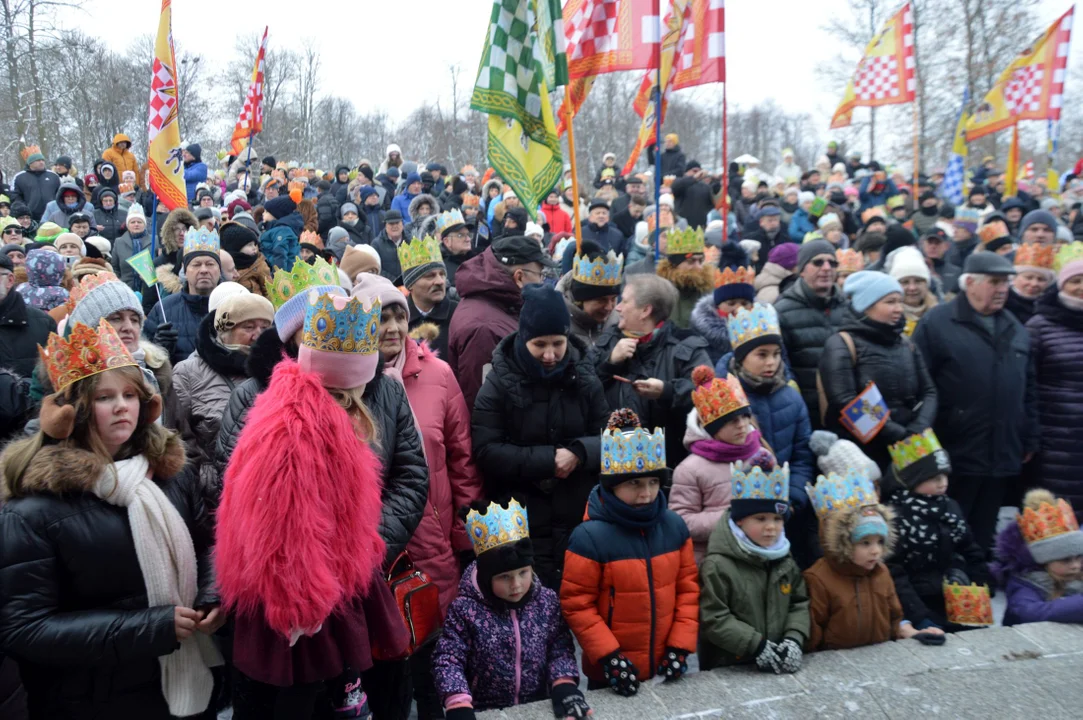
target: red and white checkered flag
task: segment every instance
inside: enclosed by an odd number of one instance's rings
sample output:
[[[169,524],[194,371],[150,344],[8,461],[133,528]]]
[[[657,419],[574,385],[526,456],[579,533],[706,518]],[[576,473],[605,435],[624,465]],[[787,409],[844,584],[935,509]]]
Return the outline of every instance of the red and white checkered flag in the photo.
[[[916,88],[914,50],[913,21],[910,3],[906,3],[902,8],[888,18],[880,32],[869,43],[847,88],[843,100],[835,111],[830,127],[837,128],[850,126],[853,109],[859,106],[874,107],[915,101]]]
[[[262,130],[263,120],[262,108],[264,72],[263,68],[268,30],[265,26],[265,31],[259,48],[251,79],[238,120],[231,139],[231,154],[238,157],[247,147],[251,136]]]

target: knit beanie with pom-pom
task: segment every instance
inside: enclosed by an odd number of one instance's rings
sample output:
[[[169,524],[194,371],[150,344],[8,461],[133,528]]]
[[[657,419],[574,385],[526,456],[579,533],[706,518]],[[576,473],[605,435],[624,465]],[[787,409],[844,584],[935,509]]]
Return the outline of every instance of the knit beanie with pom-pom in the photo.
[[[840,476],[845,475],[849,467],[867,472],[867,477],[875,482],[881,478],[881,473],[878,465],[861,451],[856,444],[849,440],[841,439],[834,432],[819,430],[813,432],[809,441],[809,446],[817,458],[817,465],[824,474],[834,472]]]

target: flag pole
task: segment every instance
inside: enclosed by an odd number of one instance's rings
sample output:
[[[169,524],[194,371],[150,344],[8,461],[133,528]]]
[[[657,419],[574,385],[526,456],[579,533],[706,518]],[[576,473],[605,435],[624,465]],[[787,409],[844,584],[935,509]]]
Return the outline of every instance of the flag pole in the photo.
[[[1008,161],[1006,170],[1005,191],[1005,196],[1010,197],[1017,194],[1018,159],[1019,147],[1019,141],[1018,120],[1012,126],[1012,137],[1009,149]]]
[[[913,111],[913,156],[914,158],[912,180],[912,204],[915,212],[919,206],[918,199],[920,160],[919,112],[918,101],[919,103],[919,96],[915,87],[915,92],[914,99],[912,103]],[[915,86],[917,81],[915,73]]]
[[[729,190],[728,183],[728,119],[727,92],[728,82],[723,82],[722,105],[722,174],[720,206],[724,225],[723,238],[723,245],[727,241],[729,232],[728,221],[729,204],[728,195]]]
[[[580,212],[579,187],[577,172],[577,163],[574,139],[573,120],[573,113],[570,103],[570,94],[566,93],[562,105],[561,111],[564,117],[570,158],[574,204],[573,209],[576,250],[577,255],[581,255],[582,232]]]
[[[660,238],[661,234],[660,217],[660,190],[662,181],[661,170],[662,111],[661,107],[662,99],[662,60],[661,56],[663,33],[663,21],[660,0],[655,0],[654,5],[657,21],[657,37],[655,51],[655,58],[657,71],[655,93],[655,216],[655,230],[657,234],[655,239],[654,256],[656,264],[660,257]]]

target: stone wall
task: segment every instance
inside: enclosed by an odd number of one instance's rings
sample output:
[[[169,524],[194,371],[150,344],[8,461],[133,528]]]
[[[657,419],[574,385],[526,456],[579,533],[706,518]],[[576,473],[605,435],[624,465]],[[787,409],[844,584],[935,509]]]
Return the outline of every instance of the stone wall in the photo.
[[[1038,623],[1009,628],[997,627],[948,636],[944,647],[927,647],[911,639],[845,651],[832,651],[805,655],[803,669],[795,675],[774,676],[746,667],[694,673],[673,684],[645,683],[635,698],[622,698],[607,690],[585,693],[597,720],[658,720],[674,718],[813,718],[820,720],[841,717],[911,719],[926,717],[1049,720],[1083,717],[1083,627],[1052,623]],[[550,720],[553,716],[549,701],[479,714],[483,720]]]

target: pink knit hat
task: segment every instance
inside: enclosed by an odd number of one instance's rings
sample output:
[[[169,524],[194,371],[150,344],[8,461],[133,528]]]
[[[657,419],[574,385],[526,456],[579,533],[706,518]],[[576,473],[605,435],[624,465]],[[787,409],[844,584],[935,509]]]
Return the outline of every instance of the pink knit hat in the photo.
[[[319,375],[324,388],[351,389],[364,387],[374,378],[379,359],[378,353],[381,306],[378,301],[364,302],[356,298],[347,298],[308,291],[308,302],[298,360],[301,370]]]
[[[409,309],[406,297],[402,291],[386,278],[377,274],[365,273],[355,285],[351,293],[351,297],[358,298],[366,302],[379,301],[383,307],[398,305],[409,315]]]

